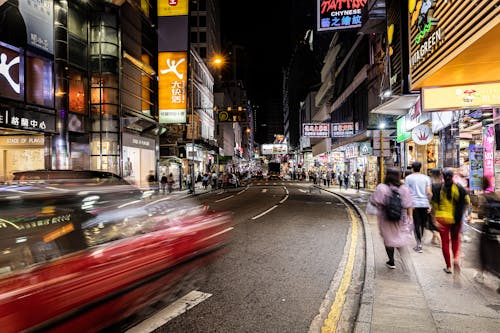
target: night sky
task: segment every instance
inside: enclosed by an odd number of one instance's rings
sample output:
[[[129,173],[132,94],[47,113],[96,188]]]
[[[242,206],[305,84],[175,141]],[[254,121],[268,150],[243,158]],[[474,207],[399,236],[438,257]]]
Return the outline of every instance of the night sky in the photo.
[[[282,100],[282,86],[283,70],[288,63],[297,40],[302,39],[306,30],[313,27],[315,0],[246,1],[236,0],[221,0],[221,35],[223,48],[231,43],[238,44],[245,47],[247,57],[249,77],[244,82],[248,91],[249,97],[252,102],[260,107],[260,112],[265,114],[257,115],[258,122],[262,122],[269,118],[269,113],[277,110],[269,110],[269,105],[272,100]]]

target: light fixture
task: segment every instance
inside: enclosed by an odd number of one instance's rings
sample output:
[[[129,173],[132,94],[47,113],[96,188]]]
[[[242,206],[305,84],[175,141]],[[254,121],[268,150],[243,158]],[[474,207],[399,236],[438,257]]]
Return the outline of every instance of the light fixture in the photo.
[[[386,124],[383,120],[380,124],[379,122],[379,129],[385,129],[386,128]]]
[[[383,91],[382,94],[381,94],[384,99],[386,99],[392,96],[393,93],[391,89],[387,89]]]

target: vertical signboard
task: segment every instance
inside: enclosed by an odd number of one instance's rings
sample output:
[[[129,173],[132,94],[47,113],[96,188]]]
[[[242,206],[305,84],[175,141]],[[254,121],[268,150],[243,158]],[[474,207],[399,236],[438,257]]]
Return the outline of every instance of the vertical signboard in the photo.
[[[469,144],[469,178],[470,176],[469,185],[469,190],[482,190],[482,179],[484,174],[483,163],[483,148],[481,145]]]
[[[21,75],[23,67],[21,61],[22,59],[20,53],[0,45],[0,96],[18,100],[22,100],[24,96],[23,92],[22,75]]]
[[[484,161],[484,176],[489,182],[489,187],[485,190],[490,192],[495,190],[495,174],[494,159],[495,139],[494,126],[488,126],[483,128],[483,141],[484,153],[483,157]]]
[[[324,31],[355,28],[361,27],[362,23],[362,11],[368,0],[318,0],[317,5],[317,31]]]
[[[158,54],[159,87],[159,123],[186,123],[187,98],[187,56],[187,52],[162,52]]]
[[[158,0],[158,16],[177,16],[188,15],[188,0]]]

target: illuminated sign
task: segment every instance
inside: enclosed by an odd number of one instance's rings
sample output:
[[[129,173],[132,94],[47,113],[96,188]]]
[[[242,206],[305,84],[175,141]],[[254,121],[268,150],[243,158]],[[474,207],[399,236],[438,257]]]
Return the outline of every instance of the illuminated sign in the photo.
[[[431,142],[434,137],[432,130],[430,127],[424,124],[422,124],[417,126],[412,130],[411,135],[414,142],[418,145],[426,145]]]
[[[158,56],[159,82],[159,123],[186,123],[187,93],[187,52],[161,52]]]
[[[310,137],[322,138],[326,138],[330,137],[330,124],[328,123],[306,123],[304,124],[303,125],[303,136]]]
[[[331,137],[349,137],[353,135],[354,133],[354,124],[352,123],[332,123],[331,131],[332,133]]]
[[[0,46],[0,96],[15,99],[22,99],[21,88],[22,88],[21,84],[20,75],[21,71],[20,60],[21,58],[19,53],[5,47]]]
[[[188,10],[189,0],[158,0],[158,16],[177,16],[188,15]]]
[[[455,109],[466,108],[500,106],[500,83],[490,83],[488,84],[481,84],[460,86],[437,88],[422,88],[423,109],[426,111],[431,111],[449,109]]]
[[[248,122],[246,109],[228,109],[226,110],[218,111],[217,113],[217,117],[219,122]]]
[[[340,29],[347,29],[361,27],[362,23],[362,11],[368,0],[319,0],[317,5],[318,9],[318,31],[324,31]]]
[[[53,115],[35,111],[19,110],[7,107],[0,109],[0,126],[20,129],[33,130],[43,132],[55,132],[55,116]]]
[[[288,153],[287,145],[285,144],[265,144],[261,145],[261,154],[264,155],[284,154]]]

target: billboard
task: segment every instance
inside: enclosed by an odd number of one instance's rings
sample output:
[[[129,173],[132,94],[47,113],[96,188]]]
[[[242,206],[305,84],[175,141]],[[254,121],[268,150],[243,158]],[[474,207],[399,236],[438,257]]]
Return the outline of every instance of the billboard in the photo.
[[[317,31],[325,31],[343,29],[348,29],[361,27],[362,23],[362,11],[368,0],[318,0],[317,5]]]
[[[239,109],[235,109],[231,110],[222,110],[217,112],[217,114],[218,122],[222,123],[223,122],[246,122],[248,121],[246,109],[238,110]]]
[[[309,137],[324,138],[328,138],[330,135],[330,128],[329,123],[304,123],[303,126],[303,136]]]
[[[22,100],[24,97],[22,79],[21,81],[23,67],[21,62],[22,60],[20,53],[9,48],[0,45],[0,96],[1,96],[13,99]]]
[[[187,96],[187,71],[188,67],[187,62],[187,52],[162,52],[158,54],[159,87],[159,123],[186,123]]]
[[[188,15],[189,0],[158,0],[158,17],[165,16],[179,16]]]
[[[285,144],[265,144],[261,145],[261,154],[264,155],[284,154],[288,153],[287,145]]]

